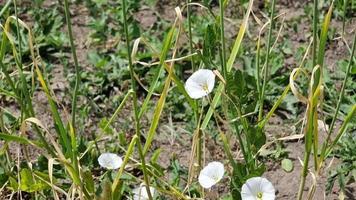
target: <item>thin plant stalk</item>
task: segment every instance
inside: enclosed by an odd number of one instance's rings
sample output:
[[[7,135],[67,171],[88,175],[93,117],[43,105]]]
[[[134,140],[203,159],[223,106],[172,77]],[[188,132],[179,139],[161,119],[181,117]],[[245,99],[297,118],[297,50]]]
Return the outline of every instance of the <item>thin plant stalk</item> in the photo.
[[[11,4],[11,0],[8,0],[1,10],[0,13],[0,17],[5,13]]]
[[[342,100],[344,97],[346,84],[348,79],[349,78],[352,65],[354,56],[354,54],[356,46],[356,35],[355,33],[354,38],[352,48],[349,61],[347,67],[346,75],[345,75],[340,93],[336,108],[334,116],[330,125],[330,129],[329,129],[327,141],[329,139],[334,127],[339,111]]]
[[[258,94],[261,94],[261,83],[260,85],[261,80],[259,79],[261,79],[260,74],[260,43],[261,37],[260,34],[257,41],[256,50],[256,75],[255,73],[256,77],[256,83]]]
[[[313,5],[313,39],[312,56],[312,65],[313,67],[316,66],[317,62],[317,42],[318,42],[317,38],[317,34],[318,16],[318,0],[314,0],[313,3],[314,7]]]
[[[338,142],[342,136],[343,136],[347,129],[347,126],[355,115],[356,111],[356,105],[353,105],[352,109],[351,107],[351,110],[345,118],[345,119],[338,132],[334,140],[330,146],[329,146],[325,152],[324,158],[325,158],[330,154],[334,147]]]
[[[290,84],[288,84],[288,85],[285,89],[282,94],[275,103],[271,109],[261,122],[260,122],[258,126],[262,129],[268,121],[272,116],[275,111],[279,106],[287,95],[291,87],[290,88]],[[305,52],[302,60],[299,66],[299,68],[302,68],[304,65],[306,59],[309,53],[309,50],[312,44],[312,41],[311,41],[308,46]],[[298,71],[293,78],[298,76],[299,72],[300,71]]]
[[[77,101],[78,89],[80,81],[79,65],[78,62],[74,41],[71,24],[71,20],[69,6],[68,0],[64,0],[64,6],[65,14],[67,25],[69,38],[72,54],[74,62],[75,70],[75,84],[73,92],[72,103],[72,117],[71,121],[72,125],[74,128],[74,130],[76,126],[75,123],[76,107]]]
[[[342,37],[345,33],[345,28],[346,18],[347,10],[348,0],[344,0],[343,9],[343,14],[342,29]]]
[[[224,24],[224,0],[219,0],[219,5],[220,17],[219,15],[220,23],[220,30],[221,54],[221,61],[223,76],[225,78],[227,77],[226,60],[226,51],[225,42],[225,38],[224,33],[225,35]]]
[[[190,185],[194,176],[195,168],[194,170],[195,162],[195,158],[197,158],[198,162],[198,167],[201,168],[202,152],[201,137],[201,132],[200,128],[203,114],[204,112],[204,107],[202,103],[199,115],[197,122],[197,125],[195,129],[193,138],[191,154],[190,159],[189,170],[188,175],[188,179],[186,187],[186,189],[189,188]]]
[[[244,159],[246,162],[247,163],[249,161],[252,154],[250,143],[248,137],[246,137],[246,145],[241,136],[241,132],[239,130],[237,121],[235,121],[234,124],[236,132],[237,137],[239,141],[240,148],[242,152]],[[246,133],[248,132],[248,128],[249,126],[247,121],[241,112],[241,108],[238,106],[241,104],[236,105],[234,101],[227,95],[224,93],[222,93],[226,99],[230,102],[232,106],[236,111],[236,112],[238,115],[238,119],[240,120]]]
[[[331,122],[327,137],[324,143],[322,148],[322,152],[321,156],[325,156],[323,155],[329,142],[330,138],[334,128],[335,123],[337,119],[339,112],[340,106],[345,94],[345,90],[348,78],[349,78],[352,64],[353,63],[353,59],[356,46],[356,35],[355,33],[354,38],[351,53],[347,68],[346,74],[344,78],[342,86],[338,100],[335,112]],[[324,157],[321,158],[324,159]]]
[[[307,122],[305,129],[305,151],[304,155],[303,168],[301,174],[301,180],[298,191],[297,199],[300,200],[302,199],[305,183],[306,178],[308,173],[308,168],[309,160],[312,149],[315,151],[315,137],[313,142],[313,138],[316,134],[317,135],[318,130],[316,129],[318,128],[317,124],[318,114],[317,110],[318,104],[318,97],[319,99],[322,88],[321,90],[321,83],[320,78],[314,77],[321,74],[316,71],[320,70],[320,66],[317,65],[317,66],[313,68],[313,71],[311,76],[310,89],[309,98],[307,102],[308,105],[306,115],[306,124]],[[315,80],[319,80],[319,82],[314,92],[313,89]],[[317,161],[315,161],[316,163],[314,164],[318,165]],[[315,155],[318,152],[314,152]],[[316,160],[317,157],[313,158]],[[317,168],[317,166],[314,167]]]
[[[265,64],[263,80],[260,96],[260,105],[259,110],[258,121],[261,121],[263,113],[263,109],[265,94],[265,90],[269,73],[269,64],[270,50],[272,43],[272,33],[274,25],[274,19],[275,5],[275,1],[277,0],[272,0],[271,8],[270,21],[270,28],[268,34],[267,44],[267,48]]]
[[[122,10],[124,29],[126,39],[126,43],[128,58],[129,66],[131,81],[131,88],[133,91],[133,104],[135,120],[135,127],[136,135],[138,139],[137,144],[139,154],[142,164],[142,170],[143,172],[146,189],[149,199],[152,200],[152,195],[150,191],[148,174],[147,173],[144,155],[143,153],[141,141],[140,124],[139,113],[137,96],[136,89],[136,81],[134,75],[132,60],[131,53],[130,40],[128,30],[127,19],[126,0],[122,0]]]
[[[187,0],[187,16],[188,26],[188,30],[189,42],[190,54],[193,54],[194,51],[192,37],[192,33],[191,16],[191,11],[190,6],[191,0]],[[191,64],[193,71],[196,71],[197,70],[195,64],[194,60],[194,56],[192,56],[191,59]]]
[[[77,151],[76,130],[76,126],[75,122],[76,116],[76,108],[77,100],[78,86],[80,81],[79,66],[74,41],[71,24],[71,20],[69,6],[68,0],[64,0],[64,5],[65,15],[67,26],[71,50],[74,62],[75,70],[75,84],[73,92],[72,101],[72,111],[71,116],[72,114],[71,124],[69,124],[70,129],[69,131],[71,140],[72,152],[72,158],[73,164],[77,173],[80,174],[80,168],[78,159],[77,155]],[[81,190],[85,192],[84,185],[81,181],[80,186],[83,189]]]
[[[107,129],[117,116],[121,110],[124,106],[129,97],[134,93],[132,89],[130,89],[123,99],[119,106],[118,107],[115,111],[114,113],[107,123],[103,129],[104,131],[107,130]]]
[[[117,192],[117,191],[119,188],[120,183],[120,179],[127,164],[134,150],[134,147],[137,142],[138,138],[137,135],[134,135],[128,147],[125,157],[121,166],[116,176],[112,185],[113,197],[113,199],[118,199],[116,195],[118,195]]]
[[[22,68],[22,46],[20,30],[19,21],[18,15],[17,6],[16,0],[13,0],[14,7],[15,11],[16,23],[16,27],[18,42],[19,40],[18,45],[19,49],[17,58],[15,57],[16,62],[18,65],[20,70],[19,70],[21,78],[21,84],[23,92],[24,97],[26,100],[26,101],[30,102],[32,101],[28,101],[30,95],[27,88],[27,83],[24,76]],[[28,105],[31,110],[31,114],[32,116],[34,112],[32,108],[32,105],[26,104],[22,101],[21,100],[22,107],[26,107],[25,111],[26,110]],[[21,108],[21,122],[24,118],[24,110],[22,110]]]

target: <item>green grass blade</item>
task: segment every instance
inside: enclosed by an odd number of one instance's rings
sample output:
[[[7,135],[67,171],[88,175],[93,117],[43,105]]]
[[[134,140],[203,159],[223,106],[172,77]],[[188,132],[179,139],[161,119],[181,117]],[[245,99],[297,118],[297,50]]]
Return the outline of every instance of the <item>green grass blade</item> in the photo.
[[[269,74],[269,67],[270,51],[272,44],[272,32],[274,25],[274,21],[275,4],[276,0],[272,0],[271,10],[270,19],[270,27],[268,32],[267,45],[265,64],[263,80],[261,91],[259,98],[259,108],[258,121],[260,121],[262,120],[263,110],[265,95],[265,91],[268,80]]]
[[[329,155],[334,147],[338,142],[340,139],[345,133],[351,120],[355,117],[356,109],[356,105],[353,105],[352,109],[351,110],[346,117],[338,132],[336,137],[335,138],[333,142],[329,147],[324,157],[325,158]]]
[[[133,91],[134,90],[130,89],[127,94],[126,94],[124,98],[118,107],[115,111],[114,113],[105,126],[103,130],[105,131],[110,125],[120,112],[123,107],[128,99],[133,93]]]
[[[331,6],[330,6],[328,11],[326,15],[322,26],[320,38],[319,48],[318,53],[318,57],[317,64],[319,64],[322,70],[323,66],[323,65],[325,54],[325,50],[327,38],[328,31],[332,15],[333,7],[333,2]]]
[[[0,139],[8,142],[15,142],[21,144],[29,145],[33,145],[36,146],[35,143],[28,139],[22,136],[10,135],[11,134],[0,133]]]
[[[76,113],[76,108],[77,98],[78,88],[80,83],[80,79],[79,66],[76,52],[76,48],[75,48],[73,35],[72,33],[71,20],[68,0],[64,0],[64,4],[65,16],[67,24],[69,38],[71,49],[72,54],[74,62],[75,70],[75,84],[73,92],[72,103],[72,111],[71,115],[72,119],[71,121],[72,125],[74,128],[75,130],[76,123],[75,125]]]
[[[157,86],[159,79],[163,72],[165,62],[164,64],[164,62],[166,58],[170,47],[172,42],[172,40],[174,33],[175,28],[173,26],[170,31],[169,31],[165,40],[164,39],[163,48],[160,57],[159,71],[157,73],[146,97],[143,104],[139,114],[139,118],[141,118],[145,111],[147,110],[148,104],[153,94],[154,90]]]
[[[138,136],[136,135],[134,135],[128,148],[124,159],[122,164],[114,180],[112,187],[112,193],[113,199],[119,199],[117,198],[119,195],[118,187],[120,184],[120,179],[127,164],[134,150],[135,145],[138,139]]]

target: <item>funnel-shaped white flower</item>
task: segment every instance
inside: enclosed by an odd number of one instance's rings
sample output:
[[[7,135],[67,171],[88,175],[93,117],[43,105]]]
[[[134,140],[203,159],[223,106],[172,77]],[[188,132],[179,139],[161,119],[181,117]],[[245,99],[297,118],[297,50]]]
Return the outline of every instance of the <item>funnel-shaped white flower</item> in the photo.
[[[145,184],[141,184],[139,187],[134,189],[133,191],[134,197],[133,195],[133,200],[149,200],[149,196],[147,192]],[[153,187],[149,187],[151,195],[152,195],[153,198],[155,191],[155,189]]]
[[[269,182],[266,178],[260,177],[254,177],[249,179],[248,179],[244,185],[242,187],[241,194],[242,200],[274,200],[275,198],[275,189],[270,181]]]
[[[117,155],[118,154],[110,153],[103,153],[99,156],[98,161],[100,165],[101,166],[107,169],[118,169],[122,164],[122,158]]]
[[[213,161],[215,162],[210,162],[207,166],[202,169],[198,177],[200,185],[204,188],[208,189],[212,187],[214,185],[221,180],[224,174],[224,165],[220,162]]]
[[[215,82],[215,75],[212,70],[204,69],[199,69],[199,70],[193,73],[187,80],[185,84],[185,88],[189,96],[193,99],[198,99],[207,95],[213,90]]]

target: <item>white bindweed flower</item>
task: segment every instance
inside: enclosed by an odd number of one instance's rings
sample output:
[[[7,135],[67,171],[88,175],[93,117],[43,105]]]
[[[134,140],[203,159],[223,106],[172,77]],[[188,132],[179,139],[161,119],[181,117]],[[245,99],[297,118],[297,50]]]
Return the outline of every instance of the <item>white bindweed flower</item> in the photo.
[[[208,165],[203,168],[200,173],[198,178],[200,185],[204,188],[208,189],[212,187],[214,185],[221,180],[224,174],[224,166],[221,162],[217,162],[216,161],[208,163]]]
[[[244,185],[242,187],[241,194],[242,200],[274,200],[275,198],[275,189],[270,181],[269,182],[266,178],[260,177],[254,177],[249,179],[248,179]]]
[[[147,192],[146,187],[144,184],[142,184],[137,188],[133,189],[133,195],[134,193],[133,200],[149,200],[149,196]],[[153,187],[149,187],[151,195],[152,195],[153,198],[155,191],[155,189]]]
[[[103,153],[99,156],[98,161],[100,165],[101,166],[107,169],[118,169],[122,164],[122,158],[117,155],[118,154],[110,153]]]
[[[193,99],[198,99],[207,95],[213,90],[215,82],[215,75],[212,70],[204,69],[199,69],[190,76],[187,80],[185,84],[185,88],[189,96]]]

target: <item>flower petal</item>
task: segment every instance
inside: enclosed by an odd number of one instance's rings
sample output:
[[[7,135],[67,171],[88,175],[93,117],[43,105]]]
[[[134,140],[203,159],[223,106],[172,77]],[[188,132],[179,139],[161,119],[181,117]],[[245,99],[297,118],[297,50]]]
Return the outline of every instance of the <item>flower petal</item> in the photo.
[[[140,186],[134,189],[133,190],[133,195],[134,193],[133,200],[149,200],[149,198],[146,188],[144,184],[141,184]],[[154,196],[155,192],[155,189],[153,187],[149,187],[151,195]]]
[[[275,199],[275,189],[271,182],[266,179],[267,178],[262,178],[261,185],[261,189],[263,193],[263,199],[266,200]]]
[[[207,95],[207,93],[206,91],[202,89],[202,87],[195,82],[191,80],[187,79],[189,80],[186,81],[185,88],[189,96],[193,99],[198,99]]]
[[[213,161],[215,162],[210,162],[207,166],[202,169],[200,173],[198,178],[199,182],[202,187],[207,189],[211,187],[221,180],[224,174],[224,165],[220,162]]]
[[[204,69],[199,69],[190,76],[187,80],[185,84],[185,88],[188,94],[191,98],[196,99],[203,97],[207,95],[213,90],[215,83],[215,75],[212,70]]]
[[[204,188],[208,189],[212,187],[212,186],[216,184],[216,181],[209,176],[208,176],[204,174],[200,174],[198,179],[201,186]]]
[[[118,169],[122,164],[122,158],[116,154],[112,153],[104,153],[100,155],[98,159],[98,162],[100,165],[101,166],[108,169]]]
[[[275,190],[271,182],[269,182],[266,178],[260,177],[254,177],[249,179],[248,179],[244,185],[242,186],[241,193],[242,200],[246,200],[257,199],[258,194],[262,192],[262,199],[265,200],[274,200],[275,198]]]

